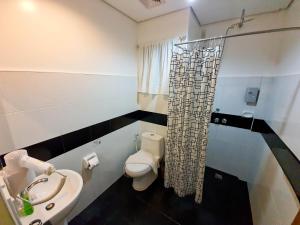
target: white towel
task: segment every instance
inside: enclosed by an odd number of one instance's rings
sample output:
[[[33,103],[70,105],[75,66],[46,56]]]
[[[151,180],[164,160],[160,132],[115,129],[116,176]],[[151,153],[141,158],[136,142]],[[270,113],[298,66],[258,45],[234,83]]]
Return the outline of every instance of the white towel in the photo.
[[[158,166],[159,168],[158,160],[154,158],[152,154],[144,151],[142,150],[141,150],[136,153],[132,155],[127,159],[126,164],[142,164],[149,165],[152,169],[155,174],[159,173],[158,172]]]

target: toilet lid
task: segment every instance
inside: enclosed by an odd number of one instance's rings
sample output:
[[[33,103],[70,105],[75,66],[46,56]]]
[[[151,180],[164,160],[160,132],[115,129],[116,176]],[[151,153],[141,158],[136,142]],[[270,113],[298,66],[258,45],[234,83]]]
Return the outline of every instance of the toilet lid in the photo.
[[[137,164],[126,164],[126,169],[134,173],[134,172],[139,173],[137,172],[142,172],[146,171],[150,169],[150,166],[145,164],[141,164],[135,163]]]

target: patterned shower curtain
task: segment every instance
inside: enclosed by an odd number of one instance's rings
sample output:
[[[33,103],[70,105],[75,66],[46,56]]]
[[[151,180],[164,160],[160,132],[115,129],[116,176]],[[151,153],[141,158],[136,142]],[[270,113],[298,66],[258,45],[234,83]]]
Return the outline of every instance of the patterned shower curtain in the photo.
[[[174,188],[175,192],[181,197],[195,193],[195,201],[201,204],[202,196],[206,155],[206,150],[208,139],[208,128],[210,120],[215,91],[216,81],[221,59],[224,41],[219,39],[218,43],[214,42],[210,42],[202,43],[202,46],[196,46],[191,50],[186,49],[180,52],[173,52],[171,63],[169,89],[168,112],[168,123],[167,140],[165,156],[165,186]]]

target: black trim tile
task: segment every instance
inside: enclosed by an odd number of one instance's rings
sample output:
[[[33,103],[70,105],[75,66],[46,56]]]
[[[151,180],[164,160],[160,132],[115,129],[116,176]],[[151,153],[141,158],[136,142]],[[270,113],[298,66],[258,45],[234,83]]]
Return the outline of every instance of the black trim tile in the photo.
[[[211,123],[223,125],[246,129],[251,129],[253,118],[247,118],[236,115],[234,115],[219,113],[213,112],[211,118]],[[226,119],[226,123],[222,123],[223,118],[224,119]],[[214,121],[217,117],[219,120],[219,122]]]
[[[88,127],[63,135],[62,136],[64,147],[64,148],[66,152],[76,148],[85,144],[91,141],[92,141],[91,133],[91,129],[92,128]]]
[[[46,161],[50,159],[65,153],[65,152],[62,139],[61,137],[57,137],[52,139],[33,145],[29,146],[25,148],[28,152],[28,155],[32,157],[37,158],[41,160]]]
[[[285,143],[281,139],[274,131],[265,121],[256,119],[254,122],[253,127],[256,131],[260,132],[269,147],[273,153],[278,162],[285,174],[292,186],[300,201],[300,162],[299,160]]]
[[[250,129],[254,132],[265,133],[272,133],[274,132],[267,124],[264,120],[260,119],[254,119],[252,129]]]
[[[110,121],[111,125],[111,130],[114,131],[131,124],[132,123],[136,122],[138,120],[134,118],[135,113],[130,113],[119,117],[117,117],[115,118]]]
[[[163,114],[139,110],[133,112],[87,127],[40,143],[30,146],[24,148],[27,149],[30,156],[46,161],[87,143],[110,133],[137,121],[139,120],[164,126],[167,126],[167,115]],[[267,143],[272,151],[293,187],[293,188],[300,199],[300,164],[298,159],[288,147],[272,129],[268,125],[264,120],[259,119],[245,118],[240,116],[213,112],[211,118],[211,123],[212,123],[246,129],[251,129],[251,131],[261,133]],[[224,117],[227,121],[225,124],[221,122]],[[3,155],[1,155],[0,158],[4,165]],[[216,117],[220,119],[218,123],[215,122]]]
[[[167,126],[167,120],[168,116],[164,114],[157,113],[145,111],[139,110],[138,113],[138,117],[137,115],[136,119],[146,122],[153,123],[164,126]]]
[[[213,112],[211,118],[211,123],[240,128],[247,129],[251,129],[253,118],[245,118],[237,115],[233,115]],[[167,126],[168,115],[157,113],[139,110],[134,116],[138,120],[156,124],[164,126]],[[222,119],[226,119],[227,121],[226,123],[222,123]],[[219,118],[219,122],[215,122],[215,118]]]
[[[110,133],[111,131],[111,121],[109,120],[107,121],[106,121],[96,124],[92,126],[91,127],[91,139],[93,140],[98,139],[98,138],[106,135]]]
[[[6,165],[4,159],[5,154],[1,155],[0,156],[0,169],[2,169],[2,165],[4,168]]]

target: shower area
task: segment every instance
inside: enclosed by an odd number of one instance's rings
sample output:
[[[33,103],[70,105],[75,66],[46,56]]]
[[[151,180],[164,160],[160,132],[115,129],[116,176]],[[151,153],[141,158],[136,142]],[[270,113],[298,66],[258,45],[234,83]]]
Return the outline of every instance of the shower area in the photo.
[[[148,123],[142,123],[141,130],[151,129],[156,132],[163,134],[167,139],[165,182],[165,187],[173,187],[178,196],[185,196],[192,192],[196,194],[195,201],[201,203],[203,184],[205,166],[218,182],[226,182],[226,174],[236,178],[242,187],[246,187],[250,204],[253,224],[291,224],[299,208],[299,154],[297,150],[300,146],[296,139],[299,122],[298,116],[299,108],[296,104],[300,101],[299,89],[300,79],[299,75],[300,27],[296,20],[296,8],[300,4],[296,2],[295,7],[277,12],[257,16],[247,17],[244,10],[240,20],[221,22],[214,24],[201,26],[197,32],[190,26],[188,41],[180,39],[174,44],[175,58],[173,53],[171,64],[169,99],[168,108],[162,109],[161,105],[166,105],[167,97],[153,92],[149,93],[140,89],[139,100],[143,110],[168,114],[168,129]],[[193,56],[198,51],[204,51],[207,49],[220,50],[220,62],[213,66],[217,73],[216,78],[213,71],[208,71],[209,77],[217,80],[216,85],[209,79],[205,81],[210,88],[215,88],[209,124],[202,124],[205,120],[191,122],[190,115],[202,117],[191,109],[191,114],[188,108],[194,107],[195,102],[201,102],[201,94],[197,94],[197,84],[182,91],[181,81],[187,86],[190,72],[186,72],[186,80],[180,80],[180,70],[186,59],[192,64],[199,55]],[[196,156],[199,161],[198,171],[187,171],[193,163],[193,143],[198,141],[190,137],[185,140],[183,126],[191,126],[184,130],[195,129],[197,123],[201,124],[199,130],[202,142],[195,145],[200,155]],[[176,108],[180,104],[185,106],[184,116],[180,119],[181,112]],[[204,96],[207,112],[210,116],[209,97]],[[178,101],[176,94],[184,98],[189,96],[189,100]],[[203,130],[208,126],[207,141],[203,140],[206,134]],[[182,147],[178,151],[175,142]],[[183,166],[176,161],[181,158]],[[174,157],[170,156],[172,151],[176,153]],[[200,56],[205,61],[205,54]],[[193,173],[200,173],[197,178]],[[194,88],[194,93],[188,93]],[[146,99],[151,97],[151,103]],[[199,97],[194,99],[193,94]],[[217,169],[211,172],[210,168]],[[168,153],[168,143],[170,149]]]

